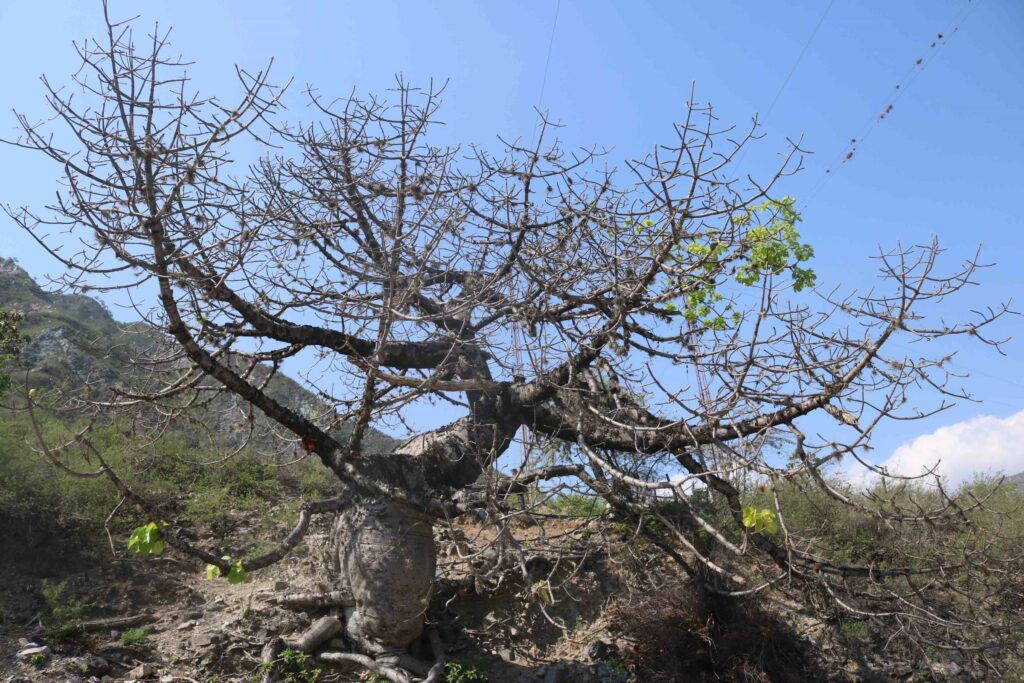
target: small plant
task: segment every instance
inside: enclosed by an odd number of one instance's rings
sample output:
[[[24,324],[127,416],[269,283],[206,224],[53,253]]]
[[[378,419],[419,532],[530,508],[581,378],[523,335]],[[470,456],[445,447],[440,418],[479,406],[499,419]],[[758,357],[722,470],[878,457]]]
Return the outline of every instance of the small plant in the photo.
[[[29,662],[33,667],[37,668],[41,668],[45,666],[47,657],[45,653],[41,652],[38,652],[31,655]]]
[[[317,683],[320,679],[322,672],[320,668],[313,666],[312,658],[306,653],[286,647],[275,661],[280,667],[280,673],[284,676],[281,683]],[[263,665],[268,668],[273,665]]]
[[[745,506],[743,510],[742,522],[745,527],[755,532],[766,532],[769,534],[775,534],[778,530],[778,525],[774,512],[768,508],[759,509],[752,506]]]
[[[839,631],[842,638],[847,641],[864,645],[871,641],[871,629],[867,623],[860,621],[844,621],[841,625]]]
[[[445,666],[445,679],[446,683],[487,683],[488,679],[477,667],[457,661],[448,661]]]
[[[547,506],[554,514],[571,517],[590,517],[608,515],[610,508],[606,501],[596,496],[573,494],[563,494],[554,497],[548,501]]]
[[[223,561],[230,563],[227,579],[229,584],[235,584],[244,582],[247,578],[247,572],[241,560],[232,562],[230,556],[222,556]],[[213,564],[206,564],[206,575],[207,579],[212,581],[217,577],[222,575],[221,569],[217,566]]]
[[[41,586],[41,592],[48,607],[49,615],[48,624],[46,628],[47,636],[57,640],[65,640],[78,632],[80,624],[91,605],[70,597],[64,597],[66,582],[53,583],[44,579]]]
[[[629,674],[628,668],[624,662],[617,658],[611,658],[605,662],[610,669],[615,673],[624,676]]]
[[[165,545],[160,529],[155,522],[149,522],[148,524],[135,528],[132,532],[127,542],[127,548],[141,555],[159,555],[163,552]],[[165,527],[167,522],[163,522]]]
[[[150,629],[147,627],[138,627],[125,630],[122,634],[121,637],[122,644],[129,646],[139,643],[145,640],[150,633]]]

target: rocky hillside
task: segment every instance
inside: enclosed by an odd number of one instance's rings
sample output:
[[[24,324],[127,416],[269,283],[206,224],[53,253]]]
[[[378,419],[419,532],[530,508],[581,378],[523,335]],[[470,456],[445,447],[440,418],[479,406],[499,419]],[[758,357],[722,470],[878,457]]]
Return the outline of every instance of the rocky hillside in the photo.
[[[144,323],[119,323],[102,303],[87,296],[45,291],[14,259],[0,258],[0,308],[24,315],[21,331],[30,341],[23,350],[20,360],[32,368],[32,385],[73,384],[86,380],[102,387],[127,384],[131,357],[134,351],[152,346],[158,339],[158,332]],[[301,410],[323,413],[324,407],[314,395],[286,376],[278,375],[271,381],[270,392],[278,401]],[[365,438],[365,448],[370,451],[390,451],[397,443],[392,437],[371,429]],[[206,421],[217,429],[220,416]],[[221,425],[225,434],[231,428],[227,425]],[[214,410],[218,414],[226,414],[225,410]]]

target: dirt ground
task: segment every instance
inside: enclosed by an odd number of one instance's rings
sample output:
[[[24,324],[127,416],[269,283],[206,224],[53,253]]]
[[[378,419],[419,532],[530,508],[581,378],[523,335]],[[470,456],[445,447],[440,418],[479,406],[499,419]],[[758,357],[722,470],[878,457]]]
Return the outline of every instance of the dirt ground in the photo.
[[[50,681],[143,680],[220,682],[260,680],[260,650],[272,637],[294,638],[327,610],[293,610],[269,603],[267,597],[326,588],[319,549],[325,543],[329,520],[318,520],[302,545],[276,566],[251,574],[246,582],[230,586],[224,579],[206,580],[201,564],[170,551],[159,557],[129,557],[118,548],[118,558],[95,548],[88,552],[61,538],[59,529],[36,528],[10,536],[4,546],[0,593],[3,619],[0,625],[0,681]],[[591,680],[617,683],[629,677],[602,619],[608,602],[618,588],[610,574],[596,562],[569,562],[556,570],[557,584],[527,585],[517,578],[491,595],[479,596],[458,570],[459,555],[492,538],[486,531],[464,525],[438,531],[440,581],[435,613],[427,615],[442,634],[452,662],[495,683],[562,682]],[[52,606],[43,598],[42,585],[62,583],[58,607],[85,606],[77,617],[88,622],[89,632],[57,637],[53,631],[61,625]],[[366,672],[324,669],[317,681],[370,680]],[[570,527],[555,523],[517,534],[527,545],[539,536],[563,533]],[[45,657],[17,657],[17,653],[35,645],[49,647]],[[235,531],[242,533],[256,529],[248,519],[238,518]]]
[[[496,535],[493,529],[465,520],[434,529],[439,548],[437,589],[427,621],[441,637],[454,668],[449,683],[626,683],[630,681],[844,681],[935,680],[878,653],[852,653],[837,647],[823,623],[801,612],[797,604],[763,606],[735,614],[739,630],[713,620],[695,607],[685,584],[669,579],[659,586],[640,576],[672,577],[673,567],[644,565],[653,554],[624,541],[610,553],[546,556],[543,550],[555,539],[563,549],[568,539],[585,539],[603,531],[589,525],[551,518],[512,529],[515,540],[509,547],[526,563],[513,562],[506,571],[474,576],[469,567],[495,561],[485,550]],[[223,579],[207,580],[200,563],[167,550],[161,557],[130,557],[115,543],[116,559],[104,541],[85,551],[51,525],[1,520],[9,530],[0,544],[0,683],[152,680],[167,683],[259,682],[262,678],[261,650],[277,636],[291,642],[321,616],[340,613],[337,608],[295,610],[272,603],[270,597],[333,588],[325,582],[324,555],[331,519],[316,518],[305,541],[283,561],[233,586]],[[377,680],[365,671],[324,667],[319,673],[302,662],[287,665],[283,683]],[[230,525],[233,538],[249,537],[252,550],[287,532],[288,525],[236,515]],[[195,530],[198,542],[217,545],[213,531]],[[46,647],[45,655],[24,655],[33,646]],[[60,632],[60,627],[78,624],[81,628]],[[43,596],[45,585],[51,586],[49,602]],[[945,680],[960,680],[953,669]]]

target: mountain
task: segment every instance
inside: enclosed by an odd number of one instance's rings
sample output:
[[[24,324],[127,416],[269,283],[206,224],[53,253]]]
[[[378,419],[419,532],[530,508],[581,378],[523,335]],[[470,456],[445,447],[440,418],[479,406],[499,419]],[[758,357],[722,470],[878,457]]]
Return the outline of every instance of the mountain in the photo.
[[[45,291],[14,259],[0,258],[0,309],[22,313],[21,333],[30,339],[23,349],[19,360],[32,368],[31,381],[33,386],[81,386],[85,380],[102,388],[128,384],[132,353],[150,347],[160,339],[160,333],[145,323],[119,323],[102,303],[87,296]],[[327,408],[323,402],[291,378],[278,373],[269,383],[268,392],[277,400],[297,410],[322,414]],[[204,416],[204,422],[220,434],[229,435],[237,429],[237,418],[228,419],[231,398],[224,396]],[[368,452],[392,451],[398,441],[376,430],[368,430],[363,446]],[[335,436],[344,437],[347,430],[343,429]]]
[[[1019,489],[1024,490],[1024,471],[1016,474],[1007,476],[1005,477],[1004,484],[1009,485],[1014,485]]]

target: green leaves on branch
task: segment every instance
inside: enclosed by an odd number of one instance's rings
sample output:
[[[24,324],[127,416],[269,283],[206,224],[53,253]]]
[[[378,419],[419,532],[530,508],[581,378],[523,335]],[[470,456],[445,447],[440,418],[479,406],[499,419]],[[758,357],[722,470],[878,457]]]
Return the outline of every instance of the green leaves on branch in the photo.
[[[133,530],[127,542],[128,549],[142,555],[160,555],[166,546],[160,527],[168,525],[165,521],[160,524],[151,522]],[[248,575],[241,560],[232,562],[230,556],[222,556],[222,560],[230,565],[226,578],[229,584],[236,584],[244,582]],[[212,564],[206,564],[206,579],[212,580],[223,574],[219,566]]]
[[[773,534],[777,533],[778,529],[778,525],[774,511],[768,508],[756,508],[752,506],[744,506],[742,513],[743,513],[742,520],[744,527],[755,532]]]
[[[127,542],[127,549],[142,555],[159,555],[163,552],[165,545],[160,529],[154,521],[133,530]]]
[[[230,563],[227,579],[229,584],[236,584],[244,582],[247,578],[247,573],[241,560],[232,562],[230,556],[223,556],[221,559],[226,563]],[[211,564],[206,564],[206,576],[208,580],[213,580],[217,577],[222,575],[222,571],[217,565]]]
[[[788,270],[793,278],[794,291],[799,291],[815,283],[815,275],[812,270],[798,266],[813,257],[813,247],[799,241],[800,236],[795,227],[802,220],[795,208],[795,198],[784,197],[778,200],[770,199],[733,215],[733,224],[738,227],[749,227],[743,240],[748,250],[745,263],[739,266],[736,273],[736,281],[747,286],[755,284],[765,275],[782,273]]]
[[[769,199],[734,213],[731,217],[731,229],[725,232],[711,229],[701,234],[691,234],[687,241],[679,244],[672,258],[676,267],[684,273],[673,278],[663,295],[679,297],[663,305],[663,313],[680,313],[688,321],[716,331],[741,324],[742,316],[719,290],[730,275],[742,286],[755,286],[766,276],[789,273],[795,292],[815,285],[815,272],[803,265],[814,256],[813,247],[801,241],[796,226],[802,219],[791,196],[778,199]],[[649,220],[636,224],[627,221],[626,228],[634,226],[638,233],[654,224]]]

